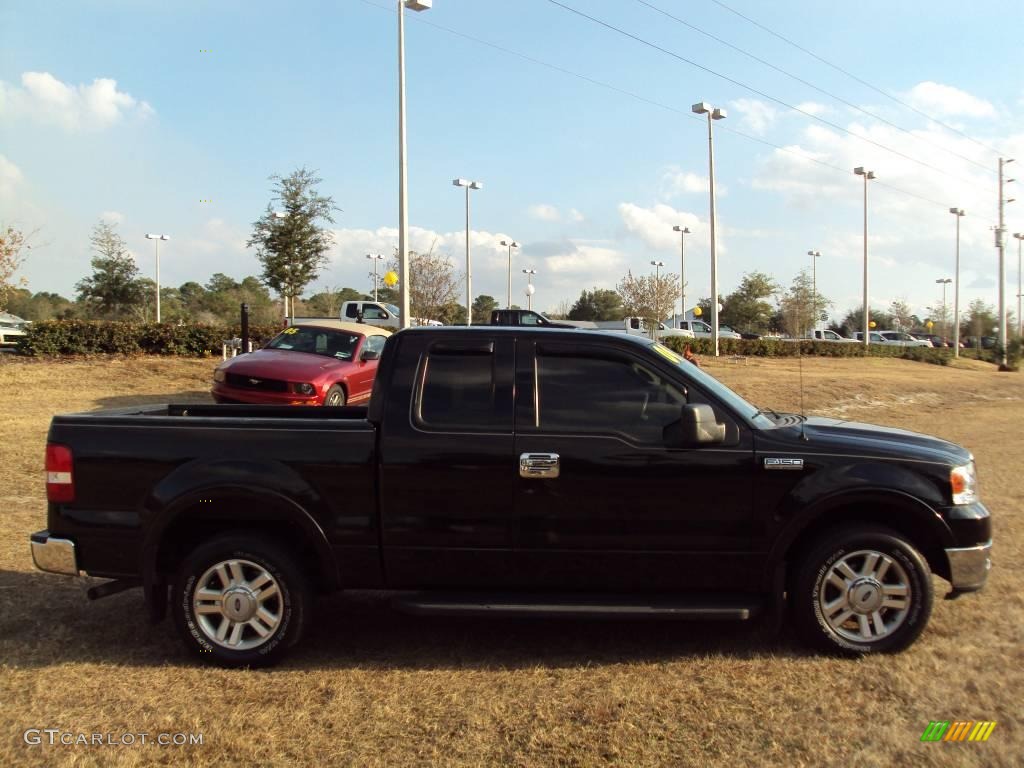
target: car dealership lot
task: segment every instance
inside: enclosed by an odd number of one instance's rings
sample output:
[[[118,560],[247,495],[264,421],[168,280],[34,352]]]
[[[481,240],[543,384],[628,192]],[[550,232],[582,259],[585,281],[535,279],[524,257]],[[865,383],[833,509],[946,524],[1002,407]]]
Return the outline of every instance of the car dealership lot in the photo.
[[[392,765],[413,763],[543,765],[704,763],[814,765],[858,757],[863,764],[1011,765],[1024,750],[1018,705],[1024,681],[1020,627],[1024,625],[1024,576],[1020,570],[1023,488],[1019,452],[1024,416],[1024,384],[1018,374],[996,374],[991,365],[968,363],[953,369],[898,360],[806,358],[802,361],[807,411],[926,431],[968,446],[977,456],[983,498],[995,515],[994,571],[986,589],[953,607],[938,600],[928,632],[903,655],[852,661],[811,656],[790,640],[761,640],[740,628],[679,624],[418,619],[394,613],[374,594],[330,599],[337,611],[321,611],[306,642],[283,666],[269,672],[234,672],[198,667],[185,658],[167,625],[147,626],[137,591],[89,604],[76,581],[33,571],[26,541],[43,523],[42,451],[49,417],[58,412],[163,401],[206,402],[214,361],[151,358],[63,362],[30,362],[0,359],[0,382],[6,419],[0,475],[0,506],[7,518],[0,541],[0,721],[9,738],[0,743],[0,763],[13,764],[200,764],[209,762]],[[798,359],[702,362],[708,370],[760,406],[799,409]],[[28,746],[20,734],[31,727],[83,732],[200,731],[204,744],[180,748]],[[930,720],[996,720],[996,729],[985,744],[922,744],[919,737]]]

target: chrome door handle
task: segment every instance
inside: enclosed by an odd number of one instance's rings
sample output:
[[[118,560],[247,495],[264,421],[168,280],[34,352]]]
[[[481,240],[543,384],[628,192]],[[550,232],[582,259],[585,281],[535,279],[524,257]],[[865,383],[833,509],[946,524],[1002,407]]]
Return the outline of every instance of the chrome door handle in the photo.
[[[522,453],[519,460],[519,473],[521,478],[530,479],[553,479],[559,477],[560,469],[560,462],[559,455],[554,453]]]

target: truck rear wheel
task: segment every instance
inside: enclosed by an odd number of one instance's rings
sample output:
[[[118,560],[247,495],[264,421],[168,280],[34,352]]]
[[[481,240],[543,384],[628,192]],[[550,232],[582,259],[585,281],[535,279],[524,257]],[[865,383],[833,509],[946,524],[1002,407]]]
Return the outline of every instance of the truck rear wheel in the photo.
[[[268,540],[246,534],[226,534],[204,543],[187,556],[179,568],[174,584],[171,603],[176,626],[189,650],[205,660],[228,667],[264,666],[276,663],[301,637],[308,612],[309,591],[304,576],[291,555]]]
[[[822,650],[856,655],[903,650],[915,641],[927,624],[933,604],[933,591],[929,568],[923,556],[898,532],[875,526],[860,525],[840,528],[826,535],[811,547],[803,561],[797,564],[791,601],[797,631],[807,643]]]

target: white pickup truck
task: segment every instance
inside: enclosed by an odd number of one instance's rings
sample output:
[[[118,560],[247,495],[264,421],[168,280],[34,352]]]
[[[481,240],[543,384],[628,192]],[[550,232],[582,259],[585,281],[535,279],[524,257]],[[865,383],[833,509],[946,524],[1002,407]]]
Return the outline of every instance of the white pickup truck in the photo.
[[[597,329],[624,333],[631,335],[650,337],[651,333],[646,321],[642,318],[636,317],[627,317],[622,320],[614,321],[596,321],[594,325]],[[659,322],[657,326],[656,335],[658,339],[674,336],[688,338],[695,338],[696,334],[692,330],[670,328]]]
[[[680,324],[680,329],[690,331],[697,338],[712,338],[712,329],[710,324],[700,320],[693,320],[691,321],[682,321]],[[730,329],[724,329],[721,325],[719,328],[719,339],[742,339],[740,334]]]
[[[805,339],[820,341],[846,343],[857,343],[857,339],[851,339],[843,336],[834,331],[827,329],[815,329],[806,334]]]
[[[395,305],[383,302],[365,301],[348,301],[343,303],[340,312],[340,319],[351,322],[359,322],[360,312],[362,316],[361,322],[365,324],[397,331],[401,328],[400,315],[400,309]],[[416,318],[412,318],[411,324],[415,326],[434,325],[439,326],[443,324],[438,321]]]

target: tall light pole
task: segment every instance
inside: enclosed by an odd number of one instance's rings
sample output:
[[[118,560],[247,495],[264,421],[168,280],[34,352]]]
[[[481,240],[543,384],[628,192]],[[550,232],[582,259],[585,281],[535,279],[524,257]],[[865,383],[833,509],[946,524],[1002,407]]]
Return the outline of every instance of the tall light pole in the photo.
[[[707,114],[708,118],[709,168],[710,226],[711,266],[711,295],[712,332],[714,355],[719,357],[719,322],[718,299],[717,260],[716,227],[714,176],[713,132],[712,125],[714,120],[724,119],[727,115],[725,111],[703,102],[692,105],[692,112],[699,114]]]
[[[866,349],[868,347],[870,335],[869,330],[868,283],[868,181],[876,178],[874,172],[867,170],[863,167],[855,167],[854,173],[863,177],[864,183],[863,200],[864,198],[863,223],[863,343]]]
[[[812,257],[812,329],[817,325],[818,319],[817,304],[816,281],[816,260],[821,257],[820,251],[809,250],[806,254]]]
[[[654,296],[655,314],[660,314],[660,268],[665,266],[665,262],[653,260],[649,263],[656,268],[656,278]],[[657,324],[662,319],[659,317],[653,318]]]
[[[378,302],[378,263],[385,258],[382,254],[366,254],[366,258],[372,260],[373,264],[374,296],[374,301]]]
[[[1022,265],[1021,254],[1021,244],[1024,239],[1024,233],[1014,233],[1013,237],[1018,240],[1018,291],[1017,296],[1018,300],[1017,305],[1018,333],[1018,338],[1022,338],[1022,330],[1024,326],[1021,315],[1022,281],[1021,269]]]
[[[528,284],[526,292],[528,299],[528,310],[532,310],[532,296],[535,290],[532,281],[532,276],[537,274],[537,270],[530,268],[525,268],[521,271],[527,275]]]
[[[692,233],[688,228],[680,225],[675,225],[672,230],[680,233],[681,251],[680,250],[681,260],[681,271],[680,275],[681,287],[681,296],[680,319],[677,327],[681,328],[685,313],[685,235]]]
[[[1001,361],[1001,370],[1007,370],[1007,354],[1006,350],[1007,342],[1005,291],[1005,257],[1004,237],[1006,230],[1004,220],[1004,203],[1013,202],[1013,198],[1006,199],[1003,195],[1003,188],[1005,183],[1013,183],[1014,179],[1004,179],[1004,166],[1015,161],[1011,159],[999,158],[999,167],[998,180],[999,184],[998,227],[996,231],[996,244],[999,254],[999,342]]]
[[[146,239],[154,240],[156,249],[155,260],[156,294],[156,322],[161,323],[160,288],[160,273],[159,250],[159,241],[169,241],[169,236],[165,234],[145,234]]]
[[[935,279],[936,284],[942,284],[943,288],[942,310],[942,314],[944,321],[946,318],[947,307],[946,300],[946,289],[947,285],[954,281],[950,278]],[[948,333],[948,326],[947,331]]]
[[[407,159],[405,69],[404,30],[404,8],[419,12],[427,10],[432,7],[432,0],[398,0],[398,44],[399,128],[399,254],[400,322],[402,329],[410,326],[408,239]]]
[[[956,243],[955,266],[954,305],[954,336],[953,340],[954,350],[954,357],[959,357],[960,337],[959,309],[960,265],[960,220],[965,214],[963,209],[952,207],[948,211],[956,217]]]
[[[470,190],[478,190],[482,188],[482,183],[461,178],[457,178],[452,181],[454,186],[465,188],[466,243],[466,292],[467,326],[472,324],[472,284],[471,261],[470,230]]]
[[[511,310],[511,294],[512,290],[511,286],[512,280],[512,248],[519,248],[519,243],[513,240],[510,241],[502,240],[500,244],[508,247],[508,270],[507,293],[507,308]]]

